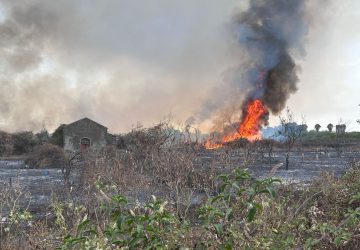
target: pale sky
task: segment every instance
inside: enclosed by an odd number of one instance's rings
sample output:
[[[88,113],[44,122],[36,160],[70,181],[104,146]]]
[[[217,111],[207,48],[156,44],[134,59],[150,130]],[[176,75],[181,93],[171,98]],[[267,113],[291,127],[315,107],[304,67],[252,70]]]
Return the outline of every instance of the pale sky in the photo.
[[[87,116],[107,126],[114,132],[125,132],[138,122],[150,127],[171,112],[175,122],[184,122],[190,117],[197,115],[203,104],[226,79],[229,69],[236,67],[240,58],[229,27],[234,15],[246,6],[247,1],[223,0],[193,0],[110,1],[78,1],[64,0],[50,1],[32,0],[26,1],[0,0],[0,129],[14,131],[27,129],[40,130],[43,121],[50,130],[63,123],[67,123]],[[336,124],[340,118],[348,124],[351,130],[360,130],[356,121],[360,116],[360,30],[360,1],[354,0],[332,1],[324,8],[311,11],[311,25],[305,46],[306,57],[297,61],[301,68],[298,90],[288,101],[288,106],[299,118],[304,115],[310,128],[319,122],[324,129],[329,122]],[[223,86],[220,97],[226,102],[231,91]],[[270,125],[278,124],[278,117],[271,116]],[[210,125],[212,117],[205,123]]]
[[[322,124],[322,129],[326,129],[326,125],[330,122],[336,125],[341,118],[348,126],[352,130],[359,130],[360,126],[356,123],[356,119],[360,118],[360,88],[360,1],[352,0],[346,0],[344,1],[335,1],[327,11],[326,16],[331,18],[326,19],[316,27],[307,47],[307,55],[305,61],[301,63],[302,69],[300,76],[299,90],[289,101],[289,107],[297,113],[302,114],[306,117],[306,120],[312,129],[316,123]]]

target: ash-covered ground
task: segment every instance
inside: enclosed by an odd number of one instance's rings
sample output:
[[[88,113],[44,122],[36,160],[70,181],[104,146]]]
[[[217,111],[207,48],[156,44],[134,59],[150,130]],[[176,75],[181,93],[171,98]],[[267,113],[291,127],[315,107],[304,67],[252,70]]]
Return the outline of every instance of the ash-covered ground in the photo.
[[[360,152],[356,150],[348,150],[339,156],[335,150],[299,150],[291,153],[289,169],[285,170],[284,166],[285,158],[285,151],[275,150],[269,155],[267,152],[249,152],[239,149],[233,150],[222,149],[213,151],[201,151],[196,159],[198,167],[207,168],[212,167],[224,172],[228,172],[237,167],[243,167],[249,169],[255,179],[270,176],[279,177],[284,183],[305,183],[317,177],[324,171],[330,172],[338,176],[342,175],[347,169],[351,167],[351,162],[355,160],[360,160]],[[62,193],[64,186],[62,171],[59,169],[29,169],[22,160],[0,160],[0,190],[10,186],[16,189],[22,193],[21,199],[21,203],[28,208],[32,212],[41,214],[42,209],[51,203],[52,199]],[[72,181],[75,185],[78,180],[78,174],[72,174]],[[149,191],[144,189],[144,196]]]
[[[285,152],[281,151],[275,151],[270,155],[266,152],[247,153],[242,150],[233,150],[226,152],[226,150],[220,150],[212,152],[205,152],[200,156],[201,160],[201,165],[214,165],[218,168],[224,168],[224,172],[232,168],[241,167],[247,168],[252,173],[254,177],[259,178],[270,176],[279,177],[283,182],[290,183],[305,183],[317,177],[323,172],[330,172],[337,176],[341,175],[351,166],[351,162],[360,159],[360,152],[354,150],[343,152],[340,157],[336,151],[328,150],[324,151],[318,150],[304,150],[292,152],[290,154],[290,162],[288,170],[285,169]]]

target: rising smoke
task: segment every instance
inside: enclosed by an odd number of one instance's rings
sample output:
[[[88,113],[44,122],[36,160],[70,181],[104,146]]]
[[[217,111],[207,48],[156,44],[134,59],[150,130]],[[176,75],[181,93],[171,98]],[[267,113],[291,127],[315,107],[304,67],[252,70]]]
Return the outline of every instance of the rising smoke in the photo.
[[[261,99],[272,114],[278,114],[283,110],[290,95],[297,92],[298,74],[300,68],[295,61],[304,57],[306,40],[309,28],[309,11],[306,0],[297,0],[293,1],[283,0],[251,0],[248,7],[235,16],[232,27],[239,52],[238,66],[226,72],[227,76],[221,93],[231,92],[224,97],[218,94],[219,89],[215,90],[211,99],[206,102],[200,116],[204,118],[218,110],[218,116],[213,130],[219,130],[227,122],[235,122],[246,115],[246,104],[253,99]],[[239,112],[231,111],[232,118],[229,118],[229,107],[225,108],[222,103],[226,103]],[[261,123],[266,124],[267,120]]]
[[[290,94],[294,93],[297,89],[296,85],[298,81],[297,72],[298,70],[292,55],[302,56],[305,54],[304,49],[305,39],[308,32],[308,24],[305,19],[306,15],[305,0],[287,1],[289,0],[252,0],[247,11],[240,13],[236,20],[236,27],[240,46],[248,51],[251,68],[248,73],[248,78],[254,89],[250,96],[251,97],[262,99],[267,107],[275,114],[279,113],[285,106]]]

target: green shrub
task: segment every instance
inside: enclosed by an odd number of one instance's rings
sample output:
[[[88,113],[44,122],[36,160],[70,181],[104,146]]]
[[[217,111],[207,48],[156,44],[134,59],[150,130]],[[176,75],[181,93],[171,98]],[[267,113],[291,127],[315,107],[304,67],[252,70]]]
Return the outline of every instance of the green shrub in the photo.
[[[239,247],[239,241],[243,241],[246,230],[246,224],[254,221],[257,215],[263,211],[263,206],[261,203],[261,195],[265,194],[271,197],[275,197],[274,183],[280,183],[280,180],[271,178],[250,182],[250,176],[247,170],[239,169],[235,169],[232,174],[223,174],[218,177],[220,181],[220,190],[219,194],[209,199],[207,203],[199,209],[200,216],[203,220],[203,224],[208,236],[205,241],[200,243],[205,247],[212,247],[224,249],[231,249]]]
[[[185,229],[173,214],[166,209],[166,203],[154,197],[152,201],[141,207],[131,207],[126,198],[120,195],[114,195],[104,208],[108,213],[110,219],[102,232],[97,231],[96,228],[86,214],[81,222],[77,227],[75,235],[67,235],[64,239],[64,243],[59,249],[143,249],[177,249],[181,246],[179,240]]]
[[[210,247],[231,249],[239,247],[245,230],[243,225],[253,222],[258,214],[262,213],[263,207],[260,200],[263,193],[274,198],[275,194],[273,184],[280,180],[268,178],[251,182],[249,173],[245,170],[237,169],[232,174],[219,175],[220,185],[220,191],[218,195],[210,198],[199,210],[199,217],[202,222],[200,229],[201,234],[206,235],[205,239],[194,237],[193,241],[189,240],[184,237],[190,230],[188,222],[179,220],[175,213],[167,209],[167,203],[155,198],[143,206],[132,206],[125,197],[120,195],[112,196],[111,200],[103,205],[103,210],[107,212],[108,217],[104,231],[96,230],[95,224],[86,214],[81,223],[77,226],[76,233],[67,235],[64,239],[64,244],[58,249],[90,249],[98,247],[102,249],[151,249],[179,249],[191,244],[201,247]],[[102,185],[98,185],[99,190],[106,188]],[[57,216],[63,221],[63,216]]]

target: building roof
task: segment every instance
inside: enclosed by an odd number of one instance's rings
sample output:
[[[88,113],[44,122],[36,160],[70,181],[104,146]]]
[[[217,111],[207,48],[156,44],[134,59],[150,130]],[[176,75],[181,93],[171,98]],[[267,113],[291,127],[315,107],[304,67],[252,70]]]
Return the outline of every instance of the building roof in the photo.
[[[85,117],[81,119],[66,125],[66,126],[70,126],[75,125],[78,123],[85,122],[90,122],[96,124],[96,125],[104,128],[106,129],[108,128],[104,126],[86,117]]]

